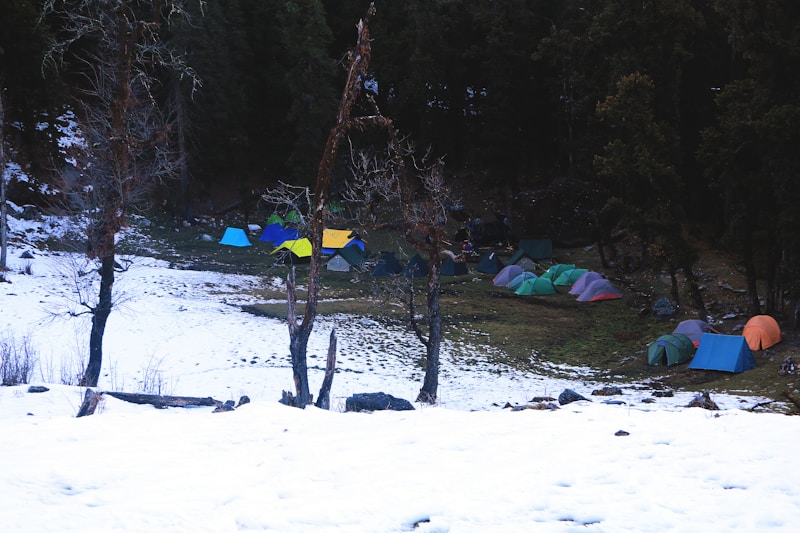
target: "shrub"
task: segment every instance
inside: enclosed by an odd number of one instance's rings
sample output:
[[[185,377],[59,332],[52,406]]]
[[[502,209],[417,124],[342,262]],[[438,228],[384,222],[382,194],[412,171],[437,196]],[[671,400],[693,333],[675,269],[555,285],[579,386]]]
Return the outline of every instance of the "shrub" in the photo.
[[[37,364],[38,358],[28,335],[18,341],[12,334],[8,334],[0,338],[0,383],[4,386],[9,386],[29,383],[30,378]]]

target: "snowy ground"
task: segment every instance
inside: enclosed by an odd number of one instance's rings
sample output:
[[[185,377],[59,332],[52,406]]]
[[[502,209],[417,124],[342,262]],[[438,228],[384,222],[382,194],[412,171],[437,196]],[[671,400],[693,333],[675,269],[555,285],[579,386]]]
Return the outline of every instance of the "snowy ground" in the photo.
[[[10,283],[0,283],[0,339],[28,340],[40,359],[31,383],[47,385],[49,392],[29,394],[27,385],[0,388],[0,523],[3,531],[203,531],[345,532],[694,531],[795,531],[800,520],[799,453],[800,417],[743,411],[762,398],[715,395],[720,412],[684,407],[695,395],[681,392],[648,404],[652,391],[625,385],[621,404],[604,403],[587,369],[563,369],[564,379],[556,380],[491,364],[488,346],[444,345],[439,405],[405,412],[341,413],[345,398],[353,393],[382,391],[413,401],[422,383],[417,343],[406,331],[347,316],[319,319],[309,349],[312,392],[320,387],[329,330],[335,326],[339,335],[338,368],[333,385],[332,411],[290,409],[277,403],[281,390],[293,390],[286,323],[241,312],[240,303],[252,303],[242,289],[281,282],[273,279],[171,269],[157,260],[138,257],[114,287],[126,301],[111,314],[105,338],[105,359],[99,389],[212,397],[224,401],[246,395],[253,401],[232,412],[211,414],[211,408],[157,410],[106,397],[95,416],[75,418],[84,390],[64,384],[77,374],[88,343],[88,319],[52,320],[52,313],[76,307],[75,256],[38,252],[31,244],[37,234],[57,231],[13,220],[14,242],[9,253]],[[501,409],[506,403],[525,404],[534,396],[556,396],[567,387],[589,398],[551,411]],[[465,352],[478,364],[459,364]],[[20,258],[24,251],[33,251],[33,259]]]

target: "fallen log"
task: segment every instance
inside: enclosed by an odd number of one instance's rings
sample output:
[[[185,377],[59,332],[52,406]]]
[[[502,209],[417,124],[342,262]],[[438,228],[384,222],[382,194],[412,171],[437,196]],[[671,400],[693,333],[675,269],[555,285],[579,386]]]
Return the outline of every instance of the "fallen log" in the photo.
[[[96,392],[92,389],[87,389],[82,403],[76,417],[90,416],[94,413],[100,401],[107,395],[126,402],[151,405],[162,410],[168,407],[213,407],[217,408],[214,412],[233,410],[232,401],[230,408],[226,408],[226,402],[221,402],[210,397],[168,396],[137,393],[129,393],[112,391]],[[239,404],[249,403],[249,398],[243,396]]]
[[[152,405],[157,408],[202,406],[217,407],[225,403],[209,397],[202,398],[198,397],[178,396],[168,396],[107,391],[103,393],[115,398],[131,403]]]

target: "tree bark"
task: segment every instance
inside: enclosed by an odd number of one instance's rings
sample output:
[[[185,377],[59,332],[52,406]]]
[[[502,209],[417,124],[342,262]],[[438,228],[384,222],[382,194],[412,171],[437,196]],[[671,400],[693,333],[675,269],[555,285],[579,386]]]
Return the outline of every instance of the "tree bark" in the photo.
[[[327,410],[330,410],[330,392],[335,372],[337,341],[335,327],[331,332],[329,342],[329,346],[326,364],[325,376],[322,383],[316,404],[316,407]]]

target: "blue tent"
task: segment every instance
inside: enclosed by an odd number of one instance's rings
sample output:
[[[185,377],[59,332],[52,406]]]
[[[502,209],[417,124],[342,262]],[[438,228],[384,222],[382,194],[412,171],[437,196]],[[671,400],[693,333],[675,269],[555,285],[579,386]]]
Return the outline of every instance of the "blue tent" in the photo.
[[[219,243],[219,244],[240,247],[252,246],[243,229],[239,228],[228,227]]]
[[[755,360],[745,338],[739,335],[728,335],[708,333],[702,333],[699,347],[688,367],[694,369],[717,370],[738,373],[755,368]]]
[[[296,228],[292,227],[284,227],[275,237],[272,242],[274,247],[278,247],[287,241],[297,240],[300,239],[300,233]]]
[[[282,239],[283,228],[283,224],[277,222],[266,225],[259,239],[260,241],[267,242],[274,242],[278,240]]]

